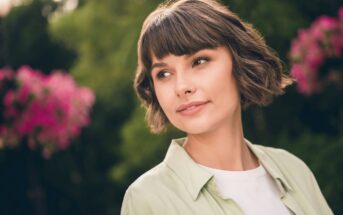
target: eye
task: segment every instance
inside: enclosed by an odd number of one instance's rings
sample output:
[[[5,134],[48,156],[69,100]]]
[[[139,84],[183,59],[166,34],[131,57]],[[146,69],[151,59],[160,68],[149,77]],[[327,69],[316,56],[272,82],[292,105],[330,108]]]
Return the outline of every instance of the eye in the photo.
[[[170,72],[169,72],[165,70],[163,70],[159,71],[156,75],[156,77],[158,80],[163,79],[171,75]]]
[[[207,57],[199,57],[195,59],[192,64],[192,67],[202,64],[203,64],[209,61],[210,59]]]

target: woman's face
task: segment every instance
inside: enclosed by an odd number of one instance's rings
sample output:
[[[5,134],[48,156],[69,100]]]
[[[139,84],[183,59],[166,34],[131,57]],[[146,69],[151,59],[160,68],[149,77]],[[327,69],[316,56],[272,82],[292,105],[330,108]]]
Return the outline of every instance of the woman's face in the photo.
[[[203,49],[191,55],[176,56],[171,54],[159,60],[154,55],[152,59],[152,68],[151,73],[155,91],[159,104],[169,120],[175,127],[189,134],[201,134],[230,125],[240,117],[240,99],[235,80],[232,73],[232,58],[230,53],[224,45],[214,49]]]

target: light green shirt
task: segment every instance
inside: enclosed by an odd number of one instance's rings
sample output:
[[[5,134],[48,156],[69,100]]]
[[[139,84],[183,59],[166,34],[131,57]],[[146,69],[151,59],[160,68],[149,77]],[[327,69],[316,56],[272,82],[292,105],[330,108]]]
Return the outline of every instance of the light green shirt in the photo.
[[[135,182],[130,185],[125,194],[120,215],[232,215],[242,215],[244,214],[238,205],[231,199],[222,198],[217,190],[214,177],[195,163],[187,153],[182,146],[185,138],[172,140],[165,158],[162,162],[138,178]],[[249,147],[257,157],[266,170],[272,177],[275,181],[280,192],[280,198],[283,204],[292,212],[296,215],[326,215],[333,214],[322,194],[318,185],[312,173],[303,161],[286,151],[281,149],[257,145],[251,143],[245,139]]]

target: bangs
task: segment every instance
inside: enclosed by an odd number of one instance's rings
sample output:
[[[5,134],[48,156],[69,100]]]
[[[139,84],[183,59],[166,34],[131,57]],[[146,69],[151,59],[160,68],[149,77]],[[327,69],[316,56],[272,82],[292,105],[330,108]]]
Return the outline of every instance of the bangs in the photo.
[[[209,21],[208,17],[203,17],[198,13],[194,13],[175,10],[171,11],[164,11],[159,17],[147,30],[142,39],[141,55],[147,70],[150,70],[152,55],[156,56],[156,58],[161,59],[169,54],[180,56],[181,55],[188,55],[196,52],[202,49],[211,48],[215,48],[226,43],[224,37],[219,33],[220,31],[217,26]]]

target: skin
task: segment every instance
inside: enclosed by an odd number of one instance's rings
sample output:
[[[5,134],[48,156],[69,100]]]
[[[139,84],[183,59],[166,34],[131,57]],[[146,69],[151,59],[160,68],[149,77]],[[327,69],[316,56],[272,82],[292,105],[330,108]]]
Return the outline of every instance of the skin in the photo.
[[[151,72],[155,91],[159,104],[169,120],[175,127],[187,133],[187,138],[183,147],[192,158],[196,162],[208,167],[233,171],[242,171],[255,168],[259,165],[256,157],[249,149],[244,140],[241,115],[240,95],[232,71],[232,58],[228,49],[224,45],[214,49],[203,49],[191,55],[186,55],[178,56],[170,54],[160,60],[152,55],[152,62],[153,64]],[[194,101],[207,102],[202,105],[185,112],[177,112],[178,107],[183,104],[188,104]]]

